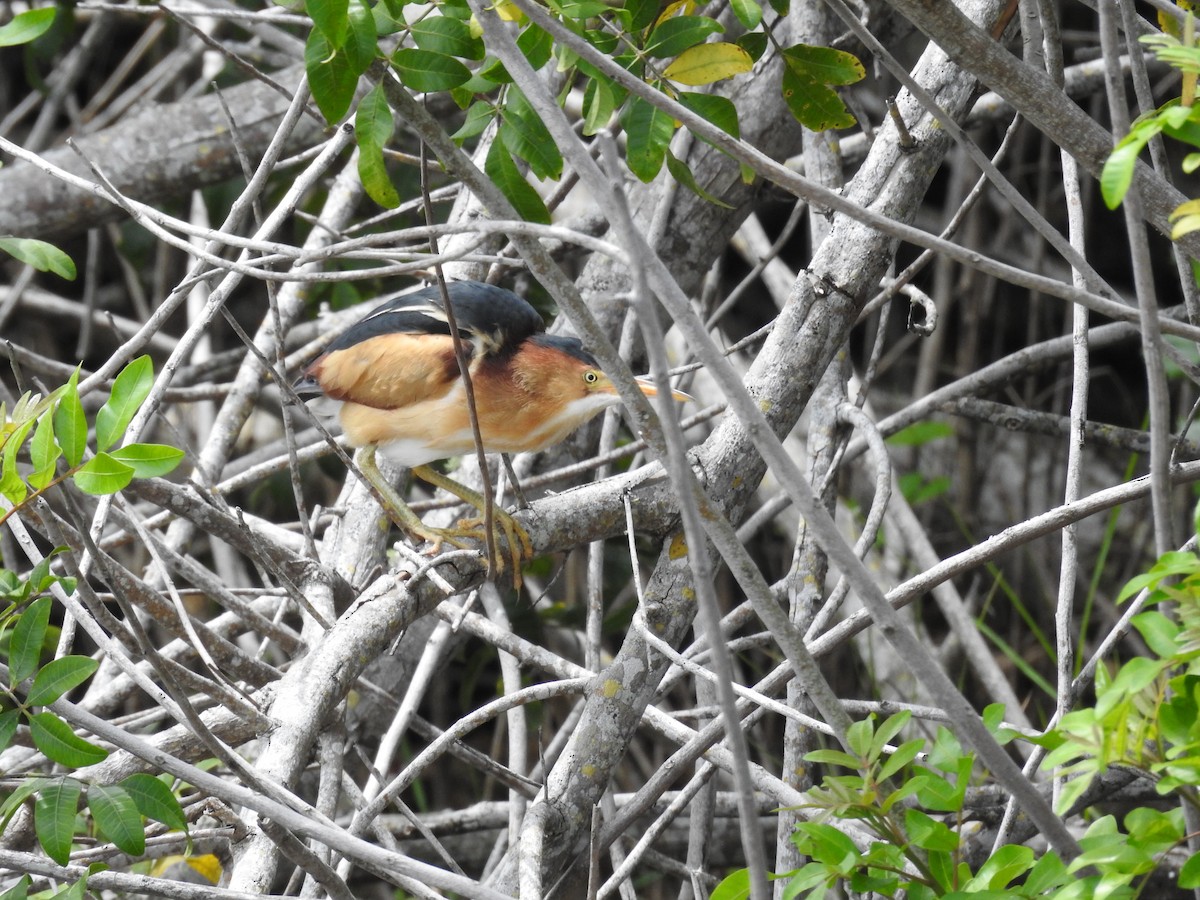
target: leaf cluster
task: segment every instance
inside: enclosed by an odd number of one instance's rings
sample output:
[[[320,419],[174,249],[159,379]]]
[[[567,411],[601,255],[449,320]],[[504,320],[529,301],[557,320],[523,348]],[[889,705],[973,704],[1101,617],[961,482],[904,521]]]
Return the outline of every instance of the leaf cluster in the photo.
[[[8,638],[7,680],[1,687],[8,707],[0,715],[0,751],[9,745],[22,722],[27,726],[33,745],[50,761],[73,769],[88,766],[106,760],[109,751],[75,734],[70,725],[47,707],[94,675],[99,663],[87,656],[69,655],[41,663],[52,630],[50,623],[53,601],[43,593],[55,585],[69,593],[75,589],[74,579],[51,574],[49,556],[29,576],[19,579],[7,570],[0,570],[0,584],[6,587],[7,608],[0,616],[0,634]],[[0,832],[28,799],[33,798],[35,832],[45,853],[59,864],[66,865],[77,831],[76,821],[79,802],[84,798],[98,832],[128,854],[141,855],[145,848],[143,817],[152,818],[174,828],[187,830],[179,803],[165,783],[147,774],[133,774],[117,785],[88,785],[69,777],[28,777],[0,803]]]
[[[485,172],[526,220],[548,223],[549,212],[522,172],[541,180],[558,181],[564,162],[550,134],[502,64],[487,54],[480,26],[465,0],[445,0],[419,9],[403,0],[384,0],[372,7],[363,0],[306,0],[305,9],[315,22],[305,50],[309,83],[320,110],[332,124],[345,116],[353,103],[358,80],[376,58],[385,58],[400,81],[415,93],[447,92],[467,114],[454,139],[464,143],[494,125],[497,137],[486,153]],[[737,0],[731,7],[745,33],[735,40],[721,39],[726,29],[716,18],[700,14],[697,0],[675,0],[664,7],[654,0],[628,0],[622,5],[601,0],[549,0],[547,9],[582,41],[615,60],[620,66],[731,135],[739,135],[737,109],[727,97],[685,90],[721,82],[749,72],[772,39],[758,0]],[[643,182],[654,180],[665,164],[673,177],[711,202],[721,202],[699,186],[686,164],[671,154],[668,145],[680,124],[644,97],[635,96],[527,19],[512,3],[499,3],[495,8],[502,19],[518,24],[517,46],[535,71],[553,63],[563,75],[562,103],[573,85],[582,88],[582,129],[585,137],[618,125],[625,133],[628,169]],[[833,87],[855,83],[866,73],[854,55],[830,48],[798,45],[780,49],[784,63],[780,90],[795,118],[813,130],[850,127],[855,121]],[[380,205],[393,209],[400,201],[385,164],[385,150],[396,126],[380,85],[375,87],[361,101],[354,117],[360,154],[359,172],[368,194]],[[401,35],[401,47],[389,53],[380,48],[380,38]],[[781,15],[787,12],[786,0],[771,3]]]
[[[26,392],[9,412],[0,401],[0,493],[13,507],[0,515],[0,524],[22,506],[67,479],[84,492],[95,496],[116,493],[136,478],[160,477],[174,470],[185,455],[177,447],[148,443],[134,443],[116,446],[154,384],[153,362],[145,355],[132,361],[116,376],[110,396],[95,416],[95,453],[87,456],[89,429],[78,390],[78,370],[66,384],[44,399]],[[20,453],[28,442],[28,465]]]
[[[25,393],[9,412],[0,402],[0,493],[10,505],[0,522],[67,478],[88,494],[109,494],[121,490],[134,478],[170,473],[183,457],[182,451],[168,445],[136,443],[115,447],[150,392],[155,377],[149,356],[129,363],[116,377],[109,397],[96,414],[94,428],[96,452],[88,456],[89,428],[78,390],[78,370],[64,386],[44,398]],[[33,745],[50,762],[73,769],[93,765],[107,759],[108,750],[76,734],[70,724],[48,707],[93,676],[99,663],[88,656],[68,655],[42,662],[44,656],[53,656],[56,631],[51,624],[53,600],[47,593],[56,588],[68,596],[76,590],[76,578],[52,572],[53,561],[63,547],[46,556],[25,576],[0,567],[0,639],[7,644],[7,664],[0,687],[4,702],[0,714],[0,751],[6,748],[24,726]],[[80,828],[78,813],[82,799],[98,833],[127,853],[138,856],[145,851],[144,818],[152,818],[174,828],[187,830],[182,810],[167,784],[147,774],[134,774],[116,785],[87,784],[66,776],[27,778],[0,802],[0,832],[24,803],[33,799],[35,832],[45,853],[59,864],[65,864]],[[27,878],[1,896],[25,897]]]
[[[815,817],[798,825],[792,842],[811,861],[799,870],[775,877],[790,879],[784,897],[822,898],[842,888],[889,897],[929,898],[1002,897],[1049,898],[1134,897],[1170,852],[1185,848],[1188,834],[1179,801],[1165,811],[1149,807],[1134,808],[1120,823],[1112,814],[1094,818],[1079,842],[1083,852],[1067,863],[1051,850],[1038,857],[1029,846],[1009,845],[999,848],[974,872],[961,858],[966,789],[974,775],[974,757],[943,727],[927,750],[923,737],[888,746],[910,720],[903,712],[875,727],[873,717],[854,724],[847,736],[848,750],[817,750],[805,756],[808,762],[847,770],[850,774],[830,774],[810,793]],[[1049,750],[1041,768],[1065,780],[1058,797],[1058,810],[1065,815],[1078,805],[1098,778],[1115,765],[1134,770],[1153,780],[1158,792],[1195,807],[1200,802],[1200,558],[1193,552],[1164,554],[1150,571],[1129,581],[1118,598],[1124,600],[1147,589],[1150,608],[1132,619],[1154,656],[1133,659],[1111,672],[1101,666],[1096,675],[1096,705],[1066,714],[1057,728],[1027,739]],[[742,869],[729,876],[711,896],[716,900],[748,896],[749,874]],[[1200,852],[1178,867],[1179,888],[1200,888]],[[864,848],[856,844],[835,821],[855,822],[877,839]],[[985,725],[1005,741],[1017,735],[1000,729],[1001,706],[984,711]]]
[[[42,848],[50,858],[61,865],[67,865],[72,846],[82,831],[78,817],[82,801],[98,836],[112,843],[127,855],[140,856],[145,852],[145,821],[150,818],[174,830],[187,831],[187,823],[178,800],[167,783],[147,773],[134,773],[115,785],[86,784],[74,778],[64,776],[28,778],[0,804],[0,819],[6,826],[20,806],[33,798],[35,832]]]
[[[1181,96],[1140,117],[1132,123],[1130,130],[1116,146],[1104,164],[1100,181],[1102,195],[1108,207],[1114,209],[1121,204],[1131,185],[1139,156],[1149,142],[1161,134],[1200,150],[1200,109],[1194,104],[1197,79],[1200,74],[1200,47],[1195,45],[1194,19],[1190,11],[1181,34],[1163,33],[1142,36],[1139,40],[1149,48],[1159,60],[1177,69],[1182,75]],[[1195,199],[1182,203],[1171,213],[1172,239],[1177,239],[1200,229],[1200,200]],[[1200,168],[1200,152],[1192,152],[1185,155],[1181,165],[1184,172],[1190,174]]]

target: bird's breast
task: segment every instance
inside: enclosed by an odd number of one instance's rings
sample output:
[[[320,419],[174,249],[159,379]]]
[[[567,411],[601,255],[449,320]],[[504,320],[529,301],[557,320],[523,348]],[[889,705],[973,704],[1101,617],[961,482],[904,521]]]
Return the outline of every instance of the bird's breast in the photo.
[[[354,446],[376,445],[381,454],[399,465],[409,466],[422,465],[438,459],[471,453],[475,446],[464,386],[460,380],[443,396],[393,409],[380,409],[351,402],[342,403],[339,416],[340,422],[350,444]],[[612,402],[601,398],[556,405],[530,391],[519,389],[510,382],[496,387],[498,381],[481,378],[475,382],[475,406],[484,449],[488,452],[518,453],[540,451],[556,444]]]

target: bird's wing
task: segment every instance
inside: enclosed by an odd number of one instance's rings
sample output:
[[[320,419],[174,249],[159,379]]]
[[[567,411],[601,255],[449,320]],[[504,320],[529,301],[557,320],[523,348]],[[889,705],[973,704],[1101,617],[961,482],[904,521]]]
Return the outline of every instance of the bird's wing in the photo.
[[[444,395],[460,376],[440,288],[436,285],[388,300],[330,344],[325,353],[310,365],[295,387],[302,396],[320,393],[332,398],[382,409],[395,409]],[[446,285],[460,334],[472,344],[472,357],[501,356],[544,328],[543,320],[528,303],[505,289],[477,282],[453,282]]]
[[[460,375],[452,341],[448,335],[393,331],[372,336],[342,348],[329,350],[311,365],[297,384],[297,391],[302,396],[319,392],[333,399],[381,409],[398,409],[420,401],[438,398],[445,394]]]
[[[502,288],[478,282],[450,282],[447,286],[456,323],[463,337],[473,343],[473,355],[502,353],[506,348],[514,348],[530,336],[544,330],[544,323],[536,310],[520,297]],[[434,285],[418,291],[402,295],[384,303],[330,345],[330,352],[379,335],[400,332],[450,336],[451,332],[440,288]]]

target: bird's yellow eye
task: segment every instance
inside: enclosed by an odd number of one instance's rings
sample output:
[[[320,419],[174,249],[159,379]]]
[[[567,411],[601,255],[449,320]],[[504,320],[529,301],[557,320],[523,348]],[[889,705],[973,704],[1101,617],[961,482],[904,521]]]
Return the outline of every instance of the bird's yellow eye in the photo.
[[[593,385],[599,381],[599,377],[598,373],[592,370],[589,370],[584,373],[584,380],[586,384]]]

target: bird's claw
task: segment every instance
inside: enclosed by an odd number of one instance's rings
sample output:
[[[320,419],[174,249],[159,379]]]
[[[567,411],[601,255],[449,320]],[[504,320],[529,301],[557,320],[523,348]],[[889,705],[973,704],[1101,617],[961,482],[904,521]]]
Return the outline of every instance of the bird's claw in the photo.
[[[496,568],[502,573],[511,559],[514,587],[521,588],[521,571],[524,563],[533,558],[534,550],[531,539],[523,527],[507,512],[495,509],[493,517],[493,533],[497,550]],[[459,521],[454,528],[437,528],[418,522],[406,522],[401,526],[412,536],[426,541],[430,546],[423,552],[429,556],[435,556],[440,553],[443,544],[449,544],[460,549],[469,549],[472,545],[488,543],[483,517],[470,517]]]
[[[521,571],[524,563],[534,557],[534,548],[527,531],[508,513],[498,509],[493,511],[493,535],[496,539],[497,556],[496,566],[499,571],[504,571],[506,554],[511,560],[514,584],[519,590],[521,584]],[[486,543],[485,523],[483,517],[473,517],[459,521],[455,533],[463,535],[470,535],[478,540]]]

